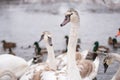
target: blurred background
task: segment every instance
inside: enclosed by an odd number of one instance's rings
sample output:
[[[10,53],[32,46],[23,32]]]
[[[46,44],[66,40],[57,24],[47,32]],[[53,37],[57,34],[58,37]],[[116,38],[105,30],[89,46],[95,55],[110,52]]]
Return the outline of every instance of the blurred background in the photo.
[[[32,47],[35,41],[38,41],[43,31],[49,31],[52,33],[54,48],[56,50],[64,50],[66,47],[65,39],[65,35],[69,35],[70,24],[67,24],[65,27],[61,28],[60,25],[64,19],[64,13],[65,13],[67,9],[72,8],[76,9],[79,13],[80,17],[80,22],[79,37],[81,41],[80,46],[80,51],[86,50],[87,49],[92,52],[93,46],[95,41],[99,41],[100,45],[102,45],[106,46],[110,48],[110,52],[115,52],[119,53],[120,49],[119,48],[115,49],[113,49],[113,47],[108,44],[108,39],[110,36],[114,39],[117,32],[120,27],[120,0],[0,0],[0,41],[5,40],[9,42],[14,42],[18,45],[17,46],[13,51],[16,55],[22,57],[27,60],[30,60],[34,55],[34,47]],[[117,70],[119,66],[119,64],[113,63],[115,64],[111,65],[107,73],[105,75],[103,71],[102,58],[101,60],[99,72],[97,78],[99,80],[110,80]],[[4,51],[2,47],[2,43],[0,43],[0,54],[8,53],[8,50]],[[45,44],[44,41],[38,44],[42,47],[45,48]],[[120,41],[120,37],[117,37],[117,40]]]

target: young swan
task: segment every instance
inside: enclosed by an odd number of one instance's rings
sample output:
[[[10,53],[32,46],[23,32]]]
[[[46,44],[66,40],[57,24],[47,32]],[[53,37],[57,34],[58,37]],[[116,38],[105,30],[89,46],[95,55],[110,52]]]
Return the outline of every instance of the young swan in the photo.
[[[22,58],[12,55],[8,54],[2,54],[4,55],[0,55],[0,60],[1,58],[0,63],[0,74],[2,74],[4,72],[8,71],[14,74],[17,78],[17,79],[21,77],[22,74],[23,76],[23,74],[26,70],[28,68],[28,64],[27,61],[26,61]],[[3,74],[3,76],[4,76],[4,75]]]
[[[67,73],[69,73],[68,76],[69,79],[74,80],[82,80],[81,77],[80,72],[79,74],[79,70],[76,64],[76,48],[78,36],[78,30],[80,25],[80,21],[78,12],[75,10],[71,8],[71,9],[68,10],[65,14],[65,18],[63,22],[60,26],[62,27],[68,23],[69,22],[71,22],[71,26],[69,38],[68,44],[67,59],[67,66],[68,70],[67,68]]]
[[[67,11],[65,15],[65,18],[62,24],[60,25],[62,26],[66,25],[68,22],[71,22],[71,26],[72,24],[69,37],[68,49],[67,56],[68,63],[67,66],[68,67],[67,71],[69,74],[70,79],[76,80],[81,77],[82,80],[90,80],[94,79],[97,74],[98,69],[99,65],[99,58],[95,56],[95,58],[94,62],[87,60],[86,61],[83,57],[81,60],[81,58],[76,60],[75,58],[76,56],[75,52],[76,54],[76,48],[78,36],[78,32],[80,24],[79,23],[80,21],[79,16],[76,10],[72,9],[71,9]],[[80,74],[78,74],[78,71],[80,71]],[[68,69],[70,68],[75,68],[73,69]],[[74,78],[75,76],[76,78],[76,79]],[[75,65],[77,64],[77,66]],[[76,62],[77,60],[77,63]],[[75,73],[77,74],[74,74]]]
[[[78,32],[80,25],[80,20],[79,15],[77,11],[71,8],[71,9],[68,10],[65,14],[65,18],[62,24],[59,25],[62,27],[66,25],[66,24],[70,22],[71,24],[70,35],[69,36],[68,47],[67,48],[68,50],[66,54],[63,54],[57,57],[57,59],[60,59],[61,60],[59,65],[59,69],[62,69],[67,63],[67,61],[71,62],[72,61],[73,63],[74,61],[73,57],[74,59],[74,55],[76,59],[74,60],[79,59],[80,61],[82,56],[82,58],[86,58],[86,57],[88,53],[88,50],[85,50],[83,53],[83,54],[79,52],[76,52],[76,48],[78,37]],[[75,61],[74,65],[76,63]],[[69,57],[70,59],[68,59]],[[72,60],[70,61],[68,60]],[[72,67],[72,64],[71,65]]]
[[[1,72],[0,76],[0,80],[17,80],[17,77],[10,71],[1,71],[0,74]]]
[[[40,42],[43,38],[44,40],[45,41],[48,53],[47,59],[46,62],[42,63],[39,63],[31,66],[21,78],[20,80],[30,80],[28,79],[34,80],[38,80],[36,79],[41,80],[40,77],[41,76],[42,78],[42,73],[47,70],[50,71],[48,70],[52,71],[51,70],[55,71],[57,68],[55,56],[53,47],[52,42],[51,33],[47,31],[46,31],[44,32],[43,32],[42,36],[41,34]],[[48,75],[50,74],[45,74]],[[50,73],[51,75],[51,72]]]
[[[120,62],[120,55],[115,53],[111,53],[109,54],[105,57],[103,61],[104,68],[104,72],[105,74],[107,70],[109,65],[113,63],[115,61],[116,61]],[[120,80],[120,68],[119,68],[111,80]]]
[[[52,42],[52,36],[50,32],[46,31],[44,31],[41,37],[40,42],[43,38],[46,44],[46,46],[48,53],[48,57],[46,62],[49,63],[50,68],[53,69],[57,69],[57,68],[56,62],[55,55]]]

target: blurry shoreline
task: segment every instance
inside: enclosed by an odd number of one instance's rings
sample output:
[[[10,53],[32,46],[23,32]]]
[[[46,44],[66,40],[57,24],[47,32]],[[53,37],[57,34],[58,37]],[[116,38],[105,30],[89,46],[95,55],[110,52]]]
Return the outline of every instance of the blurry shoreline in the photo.
[[[55,0],[57,1],[51,0],[41,0],[37,2],[34,2],[36,0],[33,0],[33,2],[30,1],[32,0],[27,1],[29,0],[24,1],[26,0],[22,1],[24,0],[1,0],[0,2],[0,6],[1,10],[3,8],[15,7],[13,8],[17,7],[26,9],[25,10],[25,11],[30,12],[44,12],[53,14],[57,15],[58,14],[62,11],[66,9],[71,8],[71,7],[77,9],[82,12],[86,12],[97,13],[120,13],[120,7],[114,8],[107,7],[106,5],[95,3],[97,4],[93,3],[83,3],[76,1],[77,2],[72,2],[64,0]]]

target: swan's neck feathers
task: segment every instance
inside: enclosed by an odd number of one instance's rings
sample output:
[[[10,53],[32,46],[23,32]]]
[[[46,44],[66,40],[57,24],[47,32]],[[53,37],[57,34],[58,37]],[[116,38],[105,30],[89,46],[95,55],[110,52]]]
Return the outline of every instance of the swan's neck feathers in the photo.
[[[67,54],[68,60],[68,69],[67,69],[69,80],[81,80],[81,78],[78,67],[77,67],[75,58],[76,52],[76,48],[78,35],[79,23],[72,23],[72,27],[71,27],[69,39],[68,46],[68,50]]]
[[[90,78],[91,79],[95,78],[98,72],[99,66],[100,61],[99,56],[97,56],[93,63],[94,63],[94,71],[91,73]]]
[[[112,58],[117,61],[120,62],[120,55],[116,53],[112,53],[109,55],[112,55]]]
[[[120,68],[119,68],[111,80],[120,80]]]
[[[53,46],[50,46],[46,40],[46,45],[48,53],[47,60],[48,63],[51,69],[56,69],[56,61],[54,51]]]

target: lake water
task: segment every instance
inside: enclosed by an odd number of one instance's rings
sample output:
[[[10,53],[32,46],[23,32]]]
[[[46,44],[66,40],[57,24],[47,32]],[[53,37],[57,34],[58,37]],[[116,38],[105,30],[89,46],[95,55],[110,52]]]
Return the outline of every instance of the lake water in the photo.
[[[63,12],[59,12],[56,14],[51,14],[48,9],[48,11],[49,12],[45,11],[42,12],[42,7],[40,6],[34,6],[35,8],[37,7],[37,10],[33,10],[35,9],[30,5],[2,5],[4,6],[0,7],[0,41],[3,40],[4,40],[17,43],[17,48],[13,50],[16,54],[16,55],[24,58],[27,60],[31,59],[34,54],[34,48],[24,49],[23,49],[20,47],[26,48],[30,45],[32,46],[34,42],[39,40],[42,32],[45,31],[50,31],[52,34],[53,38],[53,42],[55,50],[60,50],[65,49],[65,41],[64,37],[65,35],[69,35],[70,24],[67,24],[65,27],[61,28],[60,25],[64,18],[64,10],[67,7],[63,8],[56,5],[57,6],[55,7],[59,9],[50,9],[54,12],[59,11],[63,11]],[[81,40],[81,51],[86,49],[91,50],[92,50],[93,46],[93,44],[95,41],[99,41],[100,43],[100,45],[104,45],[110,48],[111,50],[111,52],[118,52],[119,54],[120,49],[114,50],[107,44],[108,37],[110,36],[114,37],[117,32],[117,31],[120,26],[120,13],[112,12],[114,13],[93,13],[88,11],[80,10],[78,9],[81,7],[74,7],[78,10],[80,17],[80,22],[79,37]],[[106,74],[103,73],[104,69],[103,71],[102,58],[101,61],[98,76],[97,75],[98,80],[110,80],[112,76],[113,75],[114,75],[119,66],[119,64],[117,63],[112,64],[109,68]],[[0,54],[8,53],[8,51],[4,52],[2,48],[2,43],[0,43]],[[44,42],[43,42],[39,44],[41,45],[39,46],[45,47]],[[41,11],[38,10],[39,7]],[[118,39],[119,40],[120,40],[119,36]]]

